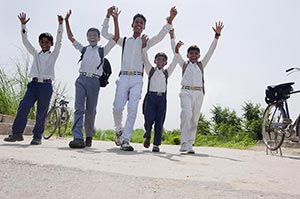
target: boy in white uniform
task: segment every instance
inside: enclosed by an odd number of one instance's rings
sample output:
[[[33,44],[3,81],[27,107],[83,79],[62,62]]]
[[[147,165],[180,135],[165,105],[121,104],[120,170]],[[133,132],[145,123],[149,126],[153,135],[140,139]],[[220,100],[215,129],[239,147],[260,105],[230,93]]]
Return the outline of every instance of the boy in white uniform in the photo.
[[[141,97],[143,82],[143,72],[142,47],[141,33],[145,29],[146,19],[142,14],[136,14],[133,19],[133,22],[131,26],[133,29],[133,36],[128,38],[120,38],[117,44],[123,47],[122,56],[121,70],[119,74],[119,79],[117,82],[115,97],[113,104],[113,113],[116,132],[115,142],[117,146],[121,145],[121,150],[128,151],[133,151],[134,149],[129,143],[136,118],[139,101]],[[162,40],[165,36],[172,28],[172,22],[177,13],[176,7],[172,7],[167,22],[168,22],[157,35],[149,39],[147,43],[147,50]],[[115,8],[111,6],[104,21],[102,31],[101,31],[104,38],[108,39],[112,38],[112,35],[108,33],[109,14]],[[128,112],[124,129],[122,123],[123,115],[123,110],[128,100],[127,108]]]
[[[182,76],[180,97],[181,109],[180,117],[181,121],[180,127],[181,135],[181,146],[180,151],[194,154],[193,145],[195,140],[198,122],[200,116],[200,112],[205,92],[204,87],[204,69],[212,55],[215,49],[222,30],[224,26],[222,22],[218,22],[213,29],[215,33],[214,39],[208,51],[204,57],[199,63],[198,59],[200,58],[200,49],[195,45],[189,47],[187,51],[187,56],[188,60],[186,63],[180,55],[178,62],[182,69]],[[175,43],[176,42],[172,42],[172,48],[174,49]]]

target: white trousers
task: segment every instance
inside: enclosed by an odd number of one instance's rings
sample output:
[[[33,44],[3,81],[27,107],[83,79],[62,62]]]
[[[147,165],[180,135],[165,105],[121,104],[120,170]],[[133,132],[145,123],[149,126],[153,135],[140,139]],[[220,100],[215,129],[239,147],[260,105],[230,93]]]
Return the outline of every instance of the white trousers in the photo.
[[[181,144],[185,143],[189,145],[195,144],[194,143],[199,119],[203,102],[204,95],[202,91],[194,91],[183,89],[182,88],[180,95],[181,110],[180,117],[181,121],[180,125],[181,137]]]
[[[115,98],[113,104],[113,118],[114,116],[115,129],[117,132],[121,130],[123,131],[122,140],[129,142],[133,129],[137,114],[138,106],[141,97],[143,82],[143,77],[140,75],[121,75],[119,79],[116,83],[116,89]],[[124,129],[123,127],[122,121],[123,119],[123,110],[127,102],[127,117]]]

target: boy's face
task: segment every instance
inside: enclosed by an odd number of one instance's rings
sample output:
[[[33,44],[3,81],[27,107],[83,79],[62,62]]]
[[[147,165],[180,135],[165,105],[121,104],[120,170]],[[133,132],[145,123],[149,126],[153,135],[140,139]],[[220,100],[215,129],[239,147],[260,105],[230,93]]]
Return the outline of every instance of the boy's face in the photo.
[[[188,58],[190,62],[194,63],[198,62],[198,60],[200,57],[200,53],[196,50],[192,50],[188,52],[187,57]]]
[[[52,44],[48,39],[47,37],[43,37],[39,42],[39,44],[43,52],[49,51],[52,45]]]
[[[87,39],[90,45],[92,46],[96,46],[100,40],[100,37],[96,31],[89,31],[87,34]]]
[[[145,22],[141,17],[137,17],[133,22],[131,26],[132,26],[133,30],[133,32],[140,35],[145,28]]]
[[[159,69],[162,69],[167,63],[167,62],[166,58],[162,56],[158,56],[154,61],[154,62]]]

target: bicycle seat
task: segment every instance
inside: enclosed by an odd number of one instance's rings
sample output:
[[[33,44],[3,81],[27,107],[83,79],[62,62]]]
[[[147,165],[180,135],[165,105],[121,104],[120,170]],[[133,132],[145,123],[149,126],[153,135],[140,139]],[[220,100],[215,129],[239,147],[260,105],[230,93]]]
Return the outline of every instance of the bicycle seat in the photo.
[[[276,85],[272,85],[268,86],[268,88],[275,89],[289,88],[290,87],[296,83],[294,82],[287,82],[289,83],[284,83]]]

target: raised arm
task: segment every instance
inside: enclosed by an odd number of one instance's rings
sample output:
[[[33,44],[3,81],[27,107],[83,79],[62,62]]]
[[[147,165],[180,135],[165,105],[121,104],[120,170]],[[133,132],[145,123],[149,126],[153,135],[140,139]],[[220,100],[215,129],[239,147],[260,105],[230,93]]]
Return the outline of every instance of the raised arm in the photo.
[[[168,33],[172,28],[172,23],[177,14],[177,10],[176,7],[172,7],[170,10],[170,15],[167,19],[167,24],[163,26],[163,27],[159,33],[155,36],[150,39],[149,40],[146,48],[148,49],[150,48],[162,40]]]
[[[110,33],[108,33],[109,23],[109,19],[113,12],[114,9],[115,11],[115,6],[113,6],[107,9],[106,19],[105,17],[104,21],[102,25],[102,28],[101,33],[104,38],[108,40],[113,39],[114,37],[114,35]]]
[[[73,34],[70,27],[69,21],[70,15],[71,17],[72,12],[73,11],[69,10],[66,15],[65,20],[66,29],[68,38],[71,42],[72,44],[75,40],[75,37],[74,39]]]
[[[111,15],[113,17],[114,21],[115,32],[113,33],[115,33],[113,39],[115,42],[119,42],[118,41],[120,37],[119,32],[119,28],[118,17],[121,12],[120,10],[119,12],[117,7],[114,7],[116,8],[112,10]]]
[[[201,61],[201,62],[204,68],[206,66],[212,55],[216,47],[217,43],[218,40],[221,34],[221,32],[224,26],[222,22],[218,22],[218,24],[216,21],[215,27],[212,27],[215,33],[215,36],[213,41],[208,51],[204,57]]]
[[[63,20],[64,20],[62,16],[58,15],[57,18],[58,16],[58,27],[56,39],[54,47],[53,54],[57,57],[61,48],[62,44],[63,27]]]
[[[146,46],[149,39],[147,36],[148,35],[142,35],[141,40],[142,38],[142,56],[144,63],[145,71],[147,74],[148,76],[149,74],[149,73],[152,67],[153,67],[150,62],[148,56]]]
[[[29,41],[28,39],[26,26],[27,22],[31,19],[30,18],[26,18],[26,13],[23,12],[19,14],[18,17],[21,23],[21,33],[22,41],[25,47],[31,55],[35,55],[37,52],[37,51],[32,45]]]

